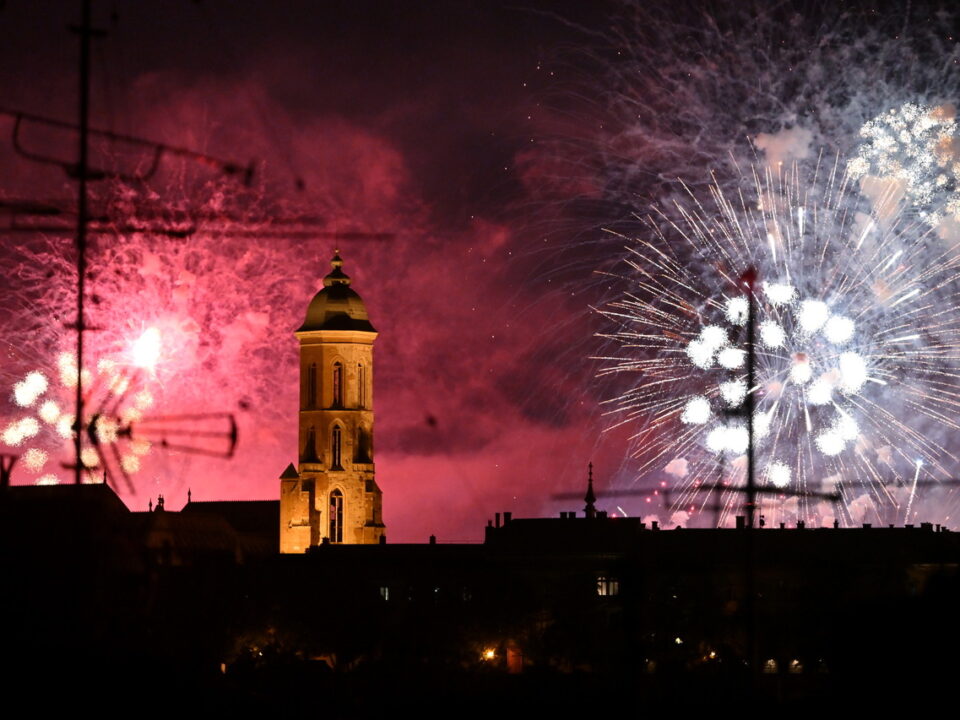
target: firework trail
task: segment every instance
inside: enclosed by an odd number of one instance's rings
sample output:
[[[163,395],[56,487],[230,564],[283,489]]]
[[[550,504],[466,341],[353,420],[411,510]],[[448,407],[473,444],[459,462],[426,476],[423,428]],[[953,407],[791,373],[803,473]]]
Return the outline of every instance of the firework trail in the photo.
[[[895,177],[888,180],[890,191],[867,200],[838,159],[817,165],[807,182],[795,164],[787,171],[753,170],[751,188],[730,197],[715,185],[710,202],[702,203],[693,195],[675,207],[680,223],[661,213],[644,218],[649,231],[628,248],[635,290],[603,311],[622,328],[608,337],[624,346],[604,372],[639,374],[633,387],[611,402],[619,422],[641,422],[645,428],[638,475],[664,470],[676,480],[676,506],[691,514],[703,510],[709,494],[697,490],[702,485],[743,486],[748,433],[741,411],[748,393],[755,397],[754,434],[760,480],[785,493],[763,504],[770,519],[793,517],[816,523],[859,521],[900,518],[913,502],[918,477],[949,478],[959,463],[944,438],[957,428],[960,368],[960,297],[955,283],[960,257],[956,247],[944,247],[928,224],[911,218]],[[747,388],[745,338],[747,302],[738,279],[753,266],[762,282],[757,289],[757,385]],[[841,507],[790,496],[791,491],[840,491]],[[744,502],[741,493],[722,490],[721,524]],[[913,479],[908,501],[897,485]]]

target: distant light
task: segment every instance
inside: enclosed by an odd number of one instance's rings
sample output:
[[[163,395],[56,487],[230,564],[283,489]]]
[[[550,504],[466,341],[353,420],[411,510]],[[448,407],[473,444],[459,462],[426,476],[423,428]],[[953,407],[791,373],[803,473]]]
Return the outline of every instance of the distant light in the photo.
[[[496,658],[496,653],[493,648],[489,648],[484,651],[482,656],[485,661],[490,661]]]
[[[676,637],[674,641],[676,645],[681,645],[683,644],[683,640],[679,636],[677,637]]]

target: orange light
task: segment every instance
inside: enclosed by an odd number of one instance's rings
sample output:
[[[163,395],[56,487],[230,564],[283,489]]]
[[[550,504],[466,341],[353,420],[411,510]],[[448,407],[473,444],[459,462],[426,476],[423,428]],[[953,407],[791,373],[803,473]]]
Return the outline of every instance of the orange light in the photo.
[[[495,659],[496,655],[494,648],[489,648],[484,651],[482,656],[484,660],[489,661]]]

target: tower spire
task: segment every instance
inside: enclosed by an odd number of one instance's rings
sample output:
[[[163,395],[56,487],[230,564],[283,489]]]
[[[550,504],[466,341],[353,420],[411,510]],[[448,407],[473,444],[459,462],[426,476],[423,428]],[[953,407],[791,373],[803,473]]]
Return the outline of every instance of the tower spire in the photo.
[[[342,271],[343,260],[339,253],[339,249],[335,249],[333,257],[330,262],[331,266],[331,271],[324,277],[323,281],[324,287],[329,287],[333,285],[350,285],[351,281],[350,277]]]
[[[593,487],[592,461],[588,463],[588,486],[586,494],[584,498],[586,504],[584,509],[585,517],[590,518],[596,518],[596,509],[594,504],[596,500],[596,498]]]

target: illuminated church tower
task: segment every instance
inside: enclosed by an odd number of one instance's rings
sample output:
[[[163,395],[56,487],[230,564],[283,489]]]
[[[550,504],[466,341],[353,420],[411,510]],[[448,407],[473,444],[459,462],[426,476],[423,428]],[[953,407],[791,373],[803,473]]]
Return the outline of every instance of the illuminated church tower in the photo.
[[[351,280],[342,270],[343,260],[335,253],[331,271],[323,280],[324,286],[311,301],[303,325],[295,332],[300,344],[299,467],[290,464],[280,478],[280,553],[301,553],[321,543],[377,544],[386,531],[382,519],[382,494],[375,480],[373,456],[373,344],[378,334],[369,321],[363,300],[350,286]]]

